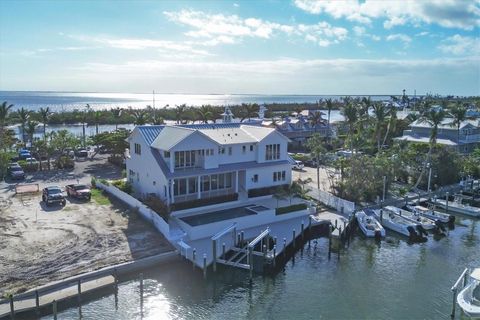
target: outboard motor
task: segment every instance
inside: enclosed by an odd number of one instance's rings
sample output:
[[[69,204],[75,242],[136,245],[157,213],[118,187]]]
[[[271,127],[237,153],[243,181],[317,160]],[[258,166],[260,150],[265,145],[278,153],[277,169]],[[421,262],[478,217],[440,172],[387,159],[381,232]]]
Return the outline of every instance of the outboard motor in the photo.
[[[455,217],[454,215],[450,215],[449,218],[448,223],[447,223],[449,228],[452,229],[454,229],[455,225]]]
[[[382,231],[376,230],[374,236],[375,240],[380,241],[382,237],[381,232]]]
[[[423,226],[419,224],[419,225],[416,226],[416,228],[420,236],[422,236],[423,235],[428,236],[428,235],[427,231],[423,228]]]
[[[435,220],[436,230],[435,228],[436,233],[442,233],[446,231],[446,230],[442,222],[438,220]]]
[[[408,226],[407,229],[409,233],[409,237],[410,241],[415,242],[418,237],[418,235],[414,228],[412,226]]]

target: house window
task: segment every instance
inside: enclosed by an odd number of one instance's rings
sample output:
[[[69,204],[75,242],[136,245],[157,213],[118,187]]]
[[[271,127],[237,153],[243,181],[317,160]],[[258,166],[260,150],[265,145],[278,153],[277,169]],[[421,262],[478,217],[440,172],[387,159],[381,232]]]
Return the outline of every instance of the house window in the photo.
[[[218,151],[219,149],[218,153],[221,154],[225,154],[225,148],[223,147],[219,147]]]
[[[170,152],[168,151],[164,151],[164,158],[170,158]]]
[[[246,152],[246,146],[244,146],[246,145],[242,146],[242,153],[245,154]]]
[[[228,150],[228,155],[232,155],[232,147],[229,147]]]
[[[232,173],[227,173],[225,176],[225,188],[231,188],[232,186]]]
[[[220,189],[224,189],[225,187],[225,174],[219,174],[218,177],[218,188]]]
[[[273,181],[276,182],[277,180],[277,172],[273,172]]]
[[[196,152],[192,150],[193,151],[179,151],[175,152],[175,168],[194,167],[195,165],[196,156]]]
[[[282,181],[285,181],[286,179],[286,171],[282,171],[281,175]]]
[[[253,151],[254,146],[252,145],[250,145],[250,151]]]
[[[211,190],[217,190],[218,188],[218,177],[215,173],[213,176],[212,174],[210,178],[211,186]]]
[[[156,185],[156,181],[153,181],[153,185],[155,186]]]
[[[136,143],[134,145],[134,150],[135,154],[141,155],[141,145]]]
[[[276,160],[280,159],[280,144],[269,144],[271,145],[266,145],[266,149],[265,158],[267,160]]]
[[[191,194],[196,193],[197,191],[197,178],[193,177],[194,178],[188,178],[188,193]]]
[[[183,195],[185,195],[187,191],[187,179],[175,179],[174,182],[174,196]]]
[[[201,177],[201,191],[209,191],[210,189],[210,177],[207,175],[205,175]]]
[[[257,183],[258,181],[258,174],[254,174],[254,175],[252,179],[254,183]]]

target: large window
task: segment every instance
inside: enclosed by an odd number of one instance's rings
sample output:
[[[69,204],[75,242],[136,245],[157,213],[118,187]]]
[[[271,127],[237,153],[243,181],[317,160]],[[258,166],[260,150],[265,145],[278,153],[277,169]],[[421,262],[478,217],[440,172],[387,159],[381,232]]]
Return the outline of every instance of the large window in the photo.
[[[280,159],[280,144],[269,144],[271,145],[266,145],[266,150],[265,159],[268,160],[276,160]]]
[[[193,177],[193,178],[174,179],[174,195],[176,196],[189,194],[193,194],[197,192],[197,178]]]
[[[193,150],[191,151],[179,151],[175,152],[175,168],[183,168],[194,167],[195,165],[196,156],[196,152]]]
[[[279,171],[277,172],[273,172],[273,180],[274,182],[281,181],[285,181],[286,179],[286,172],[284,171]]]
[[[201,177],[201,191],[204,192],[204,191],[217,190],[227,189],[232,187],[232,173],[230,172],[231,173],[226,173],[209,175],[205,175]]]

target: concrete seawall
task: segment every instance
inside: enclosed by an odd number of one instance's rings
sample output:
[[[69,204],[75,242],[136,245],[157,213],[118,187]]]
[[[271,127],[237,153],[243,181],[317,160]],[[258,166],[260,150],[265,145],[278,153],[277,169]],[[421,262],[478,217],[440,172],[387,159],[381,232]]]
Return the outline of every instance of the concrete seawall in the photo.
[[[29,290],[29,291],[16,295],[12,299],[6,299],[0,300],[0,318],[6,318],[12,315],[12,305],[15,314],[30,311],[50,305],[54,300],[56,302],[73,298],[79,296],[79,287],[82,294],[87,293],[116,284],[116,276],[121,276],[161,264],[179,261],[180,257],[177,251],[172,251],[165,253],[140,259],[106,267],[101,269],[71,277]]]

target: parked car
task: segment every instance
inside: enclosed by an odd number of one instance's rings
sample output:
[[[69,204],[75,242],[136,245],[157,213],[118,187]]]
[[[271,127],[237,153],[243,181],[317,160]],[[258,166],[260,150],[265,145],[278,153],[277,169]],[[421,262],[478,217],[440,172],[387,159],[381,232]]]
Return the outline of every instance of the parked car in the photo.
[[[72,184],[66,186],[66,190],[67,194],[69,197],[73,197],[79,199],[85,199],[89,201],[91,198],[91,191],[89,187],[83,184]]]
[[[57,203],[62,205],[63,206],[67,205],[66,204],[66,200],[60,187],[56,186],[51,186],[43,189],[42,195],[42,199],[44,203],[48,206],[51,204]]]
[[[302,170],[304,167],[304,165],[302,161],[296,160],[295,159],[295,164],[292,164],[292,169],[295,170]]]
[[[78,158],[87,158],[88,156],[88,151],[85,149],[80,149],[76,151],[75,152],[75,156]]]
[[[30,158],[26,158],[25,160],[27,163],[29,165],[38,167],[39,166],[39,162],[37,161],[38,160],[32,157],[28,157]]]
[[[304,165],[308,167],[316,168],[317,167],[317,163],[316,160],[312,159],[310,160],[308,160],[304,162]]]
[[[19,159],[24,160],[28,158],[31,158],[32,157],[30,151],[29,151],[25,149],[21,149],[19,152]]]
[[[25,173],[22,168],[22,167],[17,164],[19,163],[12,163],[9,167],[9,174],[12,179],[17,180],[24,179],[25,177]]]

